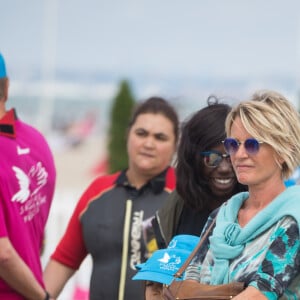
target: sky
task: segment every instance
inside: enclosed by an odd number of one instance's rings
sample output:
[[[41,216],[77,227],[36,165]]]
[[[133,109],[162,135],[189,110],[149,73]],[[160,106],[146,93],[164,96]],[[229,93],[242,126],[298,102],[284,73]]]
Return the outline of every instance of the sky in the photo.
[[[228,0],[224,1],[208,0],[153,0],[149,1],[139,0],[83,0],[8,0],[2,4],[0,14],[0,51],[5,55],[10,76],[17,80],[27,80],[39,74],[45,79],[53,79],[57,80],[63,76],[75,79],[93,80],[93,75],[98,74],[97,80],[117,79],[126,77],[133,81],[137,90],[143,85],[144,90],[140,89],[140,95],[158,92],[163,93],[181,87],[181,96],[185,93],[190,97],[198,87],[205,87],[212,92],[232,83],[238,84],[247,82],[248,89],[277,87],[285,91],[297,90],[300,68],[300,2],[296,0]]]
[[[277,72],[296,73],[296,63],[299,59],[299,30],[300,4],[298,0],[228,0],[224,1],[208,0],[169,0],[161,1],[125,0],[121,1],[85,0],[31,0],[25,1],[11,0],[1,4],[0,21],[1,50],[13,64],[14,69],[18,65],[23,68],[40,66],[48,52],[55,56],[55,67],[79,70],[98,70],[120,72],[159,72],[165,74],[173,73],[177,74],[186,73],[196,75],[206,72],[213,75],[230,76]]]

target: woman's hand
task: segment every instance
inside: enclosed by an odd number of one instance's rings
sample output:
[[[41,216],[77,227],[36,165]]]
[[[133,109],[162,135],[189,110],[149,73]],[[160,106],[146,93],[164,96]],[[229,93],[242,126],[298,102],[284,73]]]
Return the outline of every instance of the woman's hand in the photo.
[[[146,282],[145,295],[145,300],[162,300],[162,284],[157,282],[152,282],[148,281]]]
[[[259,290],[251,286],[248,286],[245,290],[233,298],[233,300],[268,300],[268,298],[263,295]]]

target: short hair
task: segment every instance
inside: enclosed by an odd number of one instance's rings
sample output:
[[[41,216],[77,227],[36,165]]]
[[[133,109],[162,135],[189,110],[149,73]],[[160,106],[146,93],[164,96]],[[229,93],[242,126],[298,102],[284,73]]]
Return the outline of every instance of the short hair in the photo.
[[[283,179],[289,178],[300,163],[300,121],[299,114],[295,107],[284,96],[277,92],[266,90],[262,90],[254,93],[249,101],[243,101],[233,108],[226,120],[226,130],[227,136],[230,136],[232,124],[237,117],[240,117],[242,123],[249,134],[255,138],[268,144],[273,148],[279,157],[283,159],[284,163],[281,165],[278,160],[277,162],[281,167],[281,174]]]
[[[166,99],[159,97],[151,97],[146,100],[137,104],[137,105],[133,111],[129,124],[129,129],[131,128],[134,123],[135,123],[138,116],[142,114],[152,113],[155,114],[159,114],[163,115],[168,119],[170,120],[173,125],[173,129],[175,138],[175,142],[176,144],[178,140],[179,130],[179,118],[177,113],[175,109]]]

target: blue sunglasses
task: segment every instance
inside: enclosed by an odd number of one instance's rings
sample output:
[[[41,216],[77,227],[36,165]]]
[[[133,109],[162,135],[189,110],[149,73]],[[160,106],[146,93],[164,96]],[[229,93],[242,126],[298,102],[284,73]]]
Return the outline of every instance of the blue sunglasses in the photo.
[[[249,155],[255,155],[259,151],[260,145],[260,144],[264,143],[264,142],[256,140],[255,138],[249,138],[247,139],[243,142],[238,141],[237,139],[231,138],[227,138],[222,142],[224,145],[225,151],[230,155],[235,154],[238,150],[241,144],[243,144],[246,151]]]
[[[230,162],[229,154],[224,154],[220,152],[215,150],[210,150],[212,151],[208,151],[200,152],[201,156],[205,157],[204,158],[204,163],[207,167],[214,168],[218,167],[223,159],[228,159]]]

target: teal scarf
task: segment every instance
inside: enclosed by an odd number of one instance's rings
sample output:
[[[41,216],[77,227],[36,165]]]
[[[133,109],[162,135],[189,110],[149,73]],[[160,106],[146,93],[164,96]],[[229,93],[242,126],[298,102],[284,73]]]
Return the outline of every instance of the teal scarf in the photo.
[[[242,229],[237,222],[237,216],[240,208],[244,201],[247,201],[249,194],[247,191],[233,196],[229,201],[222,205],[217,216],[216,226],[210,239],[210,245],[215,261],[212,274],[211,284],[220,284],[228,282],[228,276],[227,275],[229,267],[229,260],[233,259],[241,254],[246,243],[254,239],[273,225],[279,220],[286,216],[292,216],[297,222],[300,228],[300,186],[293,186],[288,188],[274,199],[271,203],[262,210],[248,223]]]

